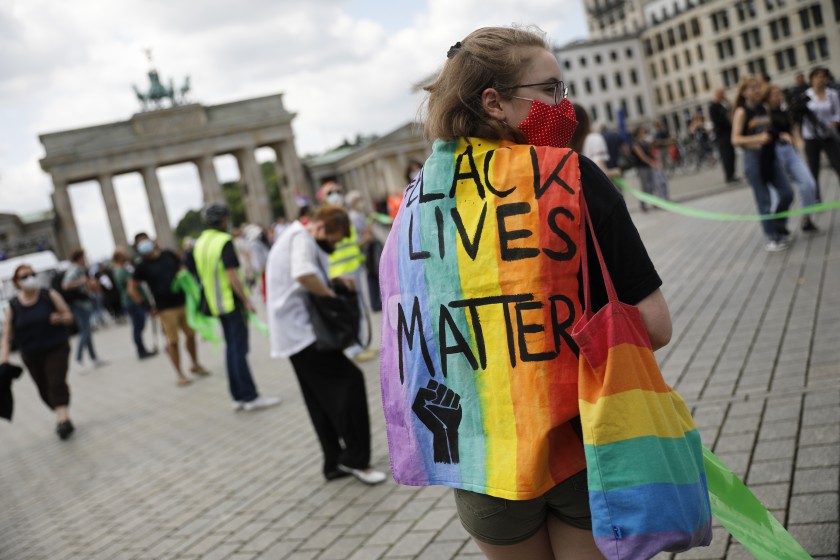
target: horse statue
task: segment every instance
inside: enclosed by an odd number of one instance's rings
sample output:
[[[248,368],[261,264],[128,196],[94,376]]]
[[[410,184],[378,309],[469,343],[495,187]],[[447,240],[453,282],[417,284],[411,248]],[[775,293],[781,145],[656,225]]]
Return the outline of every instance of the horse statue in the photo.
[[[138,89],[136,85],[133,85],[134,92],[142,106],[142,110],[145,111],[165,108],[164,105],[164,100],[169,99],[169,107],[174,107],[186,103],[186,95],[190,88],[190,79],[187,75],[184,85],[180,89],[180,94],[176,93],[173,80],[170,78],[168,86],[164,86],[156,69],[152,68],[148,73],[150,86],[147,92],[143,92]]]

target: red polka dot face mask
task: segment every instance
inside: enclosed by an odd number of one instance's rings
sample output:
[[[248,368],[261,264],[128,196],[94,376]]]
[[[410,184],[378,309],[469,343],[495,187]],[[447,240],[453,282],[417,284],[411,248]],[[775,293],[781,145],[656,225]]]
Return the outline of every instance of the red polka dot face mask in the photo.
[[[558,105],[551,105],[535,100],[529,100],[532,102],[528,116],[517,128],[525,134],[529,143],[538,146],[547,146],[559,148],[566,148],[577,126],[573,105],[569,100],[564,98]]]

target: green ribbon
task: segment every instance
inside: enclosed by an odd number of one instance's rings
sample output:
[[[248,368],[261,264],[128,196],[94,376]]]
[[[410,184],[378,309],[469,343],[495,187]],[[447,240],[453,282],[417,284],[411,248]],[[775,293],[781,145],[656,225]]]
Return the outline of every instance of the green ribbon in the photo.
[[[267,325],[258,317],[256,313],[250,311],[249,316],[249,322],[257,331],[266,336],[269,336],[269,329]]]
[[[812,558],[782,525],[728,467],[710,451],[704,447],[703,454],[712,512],[715,518],[758,560],[804,560]]]
[[[193,276],[186,270],[180,270],[172,282],[171,286],[172,292],[182,292],[185,297],[185,312],[188,325],[199,334],[202,338],[215,344],[222,342],[217,333],[218,319],[204,315],[199,310],[199,304],[201,296],[201,288]]]
[[[737,214],[709,211],[694,208],[666,200],[631,187],[622,178],[614,178],[613,182],[621,189],[633,195],[639,200],[671,212],[695,218],[720,221],[748,221],[757,222],[766,220],[818,213],[840,208],[840,201],[835,201],[817,204],[784,212],[760,215],[754,214]]]

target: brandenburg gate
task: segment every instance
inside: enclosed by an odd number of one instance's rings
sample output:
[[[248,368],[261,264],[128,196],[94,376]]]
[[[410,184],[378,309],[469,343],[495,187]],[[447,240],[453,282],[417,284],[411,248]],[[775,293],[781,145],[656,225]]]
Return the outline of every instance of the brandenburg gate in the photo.
[[[311,190],[296,152],[291,124],[295,115],[284,108],[282,94],[210,106],[193,103],[137,113],[130,120],[85,128],[40,135],[46,154],[40,161],[42,169],[51,174],[54,186],[53,203],[57,219],[58,238],[66,255],[80,244],[68,190],[73,184],[93,180],[99,182],[115,246],[129,246],[113,183],[114,176],[138,171],[142,176],[158,241],[162,247],[175,248],[175,239],[168,217],[157,174],[157,167],[192,162],[197,168],[205,204],[225,201],[214,167],[213,157],[231,153],[238,162],[243,199],[247,221],[265,226],[274,221],[260,167],[255,157],[255,150],[264,147],[272,148],[276,155],[275,164],[287,215],[297,216],[293,187],[311,196]]]

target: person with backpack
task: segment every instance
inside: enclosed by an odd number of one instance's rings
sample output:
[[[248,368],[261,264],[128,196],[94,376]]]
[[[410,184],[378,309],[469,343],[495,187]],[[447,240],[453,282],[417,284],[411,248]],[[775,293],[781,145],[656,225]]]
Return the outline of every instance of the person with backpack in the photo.
[[[811,86],[804,95],[807,99],[803,113],[801,128],[801,135],[804,140],[805,145],[804,149],[809,168],[816,182],[816,198],[818,202],[822,200],[819,183],[820,159],[821,152],[825,152],[831,166],[840,178],[840,96],[837,91],[827,87],[830,81],[830,77],[828,69],[824,67],[816,67],[810,72],[809,79]]]
[[[93,311],[93,305],[88,290],[88,277],[85,253],[83,249],[77,249],[71,255],[70,260],[73,266],[62,276],[62,291],[65,295],[79,331],[79,340],[76,353],[76,360],[79,366],[83,366],[83,353],[86,348],[94,366],[99,367],[107,363],[98,358],[93,345],[91,318]]]
[[[25,263],[15,269],[12,280],[19,293],[11,301],[6,313],[6,320],[0,352],[0,363],[8,363],[12,340],[18,345],[23,363],[29,371],[45,404],[56,413],[58,422],[56,431],[60,439],[65,440],[73,433],[74,427],[69,416],[70,393],[66,381],[70,350],[68,325],[73,324],[74,317],[61,295],[53,289],[44,289],[33,268]]]

